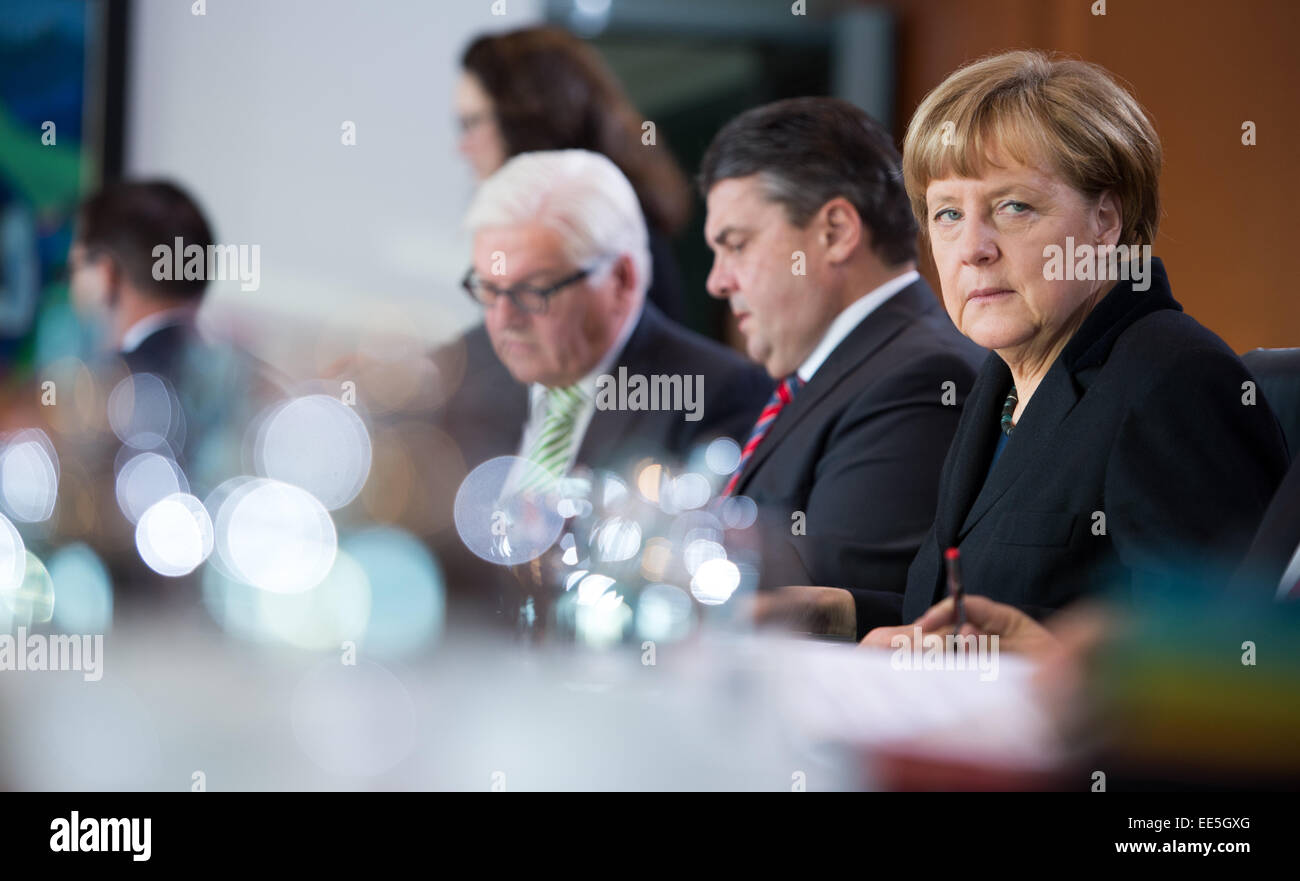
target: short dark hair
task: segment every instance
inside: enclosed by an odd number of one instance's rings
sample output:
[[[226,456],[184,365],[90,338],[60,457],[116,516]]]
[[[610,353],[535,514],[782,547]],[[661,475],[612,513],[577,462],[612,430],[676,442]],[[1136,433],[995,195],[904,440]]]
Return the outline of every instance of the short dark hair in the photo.
[[[110,183],[84,201],[79,211],[76,240],[91,255],[105,254],[114,260],[128,279],[142,289],[176,297],[200,299],[207,284],[206,272],[201,279],[154,279],[152,269],[155,262],[153,251],[159,244],[173,248],[176,237],[183,239],[184,246],[198,245],[207,253],[214,241],[210,226],[194,199],[172,182],[155,181],[125,181]]]
[[[759,174],[765,183],[768,198],[784,206],[789,222],[802,229],[830,199],[841,196],[852,204],[870,231],[875,253],[891,267],[917,258],[917,227],[903,182],[901,158],[889,134],[864,111],[845,100],[827,97],[805,97],[774,102],[742,113],[719,130],[703,157],[698,181],[702,196],[721,180]]]

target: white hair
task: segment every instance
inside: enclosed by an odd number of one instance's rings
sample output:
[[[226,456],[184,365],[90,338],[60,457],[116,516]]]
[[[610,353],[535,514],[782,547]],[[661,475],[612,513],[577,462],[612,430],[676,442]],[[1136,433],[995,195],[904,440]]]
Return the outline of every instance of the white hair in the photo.
[[[471,234],[487,227],[540,223],[560,233],[567,257],[578,268],[590,267],[597,258],[628,255],[636,271],[638,294],[643,295],[651,282],[651,262],[646,224],[637,195],[627,178],[609,158],[583,149],[525,152],[514,156],[479,186],[463,222]]]

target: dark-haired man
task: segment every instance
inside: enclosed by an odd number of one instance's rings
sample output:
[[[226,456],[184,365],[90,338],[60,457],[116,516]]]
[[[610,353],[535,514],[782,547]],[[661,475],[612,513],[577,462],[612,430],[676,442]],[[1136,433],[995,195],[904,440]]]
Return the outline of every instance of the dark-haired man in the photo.
[[[206,255],[214,241],[209,225],[193,199],[172,183],[161,181],[111,183],[84,201],[79,214],[75,240],[69,256],[72,300],[79,314],[99,325],[104,346],[120,353],[134,372],[169,372],[195,337],[195,320],[207,283],[206,271],[198,278],[175,277],[169,270],[163,278],[155,278],[157,248],[196,247]]]
[[[759,620],[783,620],[803,629],[861,636],[869,627],[897,620],[909,565],[934,517],[940,470],[966,395],[985,353],[958,333],[916,269],[916,227],[902,180],[899,155],[885,130],[848,101],[804,97],[756,108],[734,119],[718,133],[701,162],[700,185],[709,209],[704,232],[715,259],[707,284],[710,295],[728,300],[751,355],[778,384],[746,444],[730,491],[751,497],[763,512],[755,538],[763,553],[762,585],[838,585],[850,589],[852,600],[839,588],[790,587],[758,596]]]
[[[279,396],[281,383],[265,365],[235,348],[203,340],[195,323],[212,270],[206,263],[217,253],[211,229],[197,203],[179,187],[166,181],[123,181],[107,185],[82,203],[69,259],[71,300],[82,319],[95,325],[103,357],[92,359],[90,367],[109,395],[107,421],[113,430],[77,440],[74,456],[89,479],[59,503],[97,513],[90,521],[94,534],[78,535],[98,549],[114,574],[117,600],[140,601],[152,610],[161,602],[189,602],[195,595],[145,569],[135,554],[134,523],[145,508],[177,488],[202,497],[219,482],[238,473],[243,431],[258,407]],[[142,463],[130,473],[158,475],[165,467],[172,475],[131,482],[122,475],[137,458]]]

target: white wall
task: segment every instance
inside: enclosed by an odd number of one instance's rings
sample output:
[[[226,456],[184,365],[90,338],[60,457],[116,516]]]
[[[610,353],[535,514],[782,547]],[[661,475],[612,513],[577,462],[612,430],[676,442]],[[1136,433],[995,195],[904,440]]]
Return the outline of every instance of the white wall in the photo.
[[[259,328],[290,327],[289,321],[321,321],[344,328],[401,323],[431,340],[446,339],[476,320],[475,309],[456,284],[469,261],[468,244],[458,225],[473,186],[469,170],[456,152],[452,92],[461,49],[478,32],[535,24],[540,7],[535,1],[507,0],[505,16],[492,16],[490,0],[206,0],[206,15],[193,15],[191,0],[135,0],[130,34],[125,165],[130,176],[169,176],[188,187],[208,211],[220,243],[261,245],[261,286],[245,293],[234,282],[213,283],[204,317],[215,324],[246,306],[267,314],[251,324]],[[342,121],[356,122],[357,146],[341,145]]]

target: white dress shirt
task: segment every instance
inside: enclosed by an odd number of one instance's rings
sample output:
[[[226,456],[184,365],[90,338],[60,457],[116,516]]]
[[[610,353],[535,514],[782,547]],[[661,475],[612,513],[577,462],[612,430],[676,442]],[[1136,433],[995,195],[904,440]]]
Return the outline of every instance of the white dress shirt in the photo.
[[[918,271],[910,270],[886,282],[858,299],[845,308],[830,324],[819,343],[808,357],[796,370],[801,380],[808,382],[834,350],[865,318],[898,292],[921,278]]]

